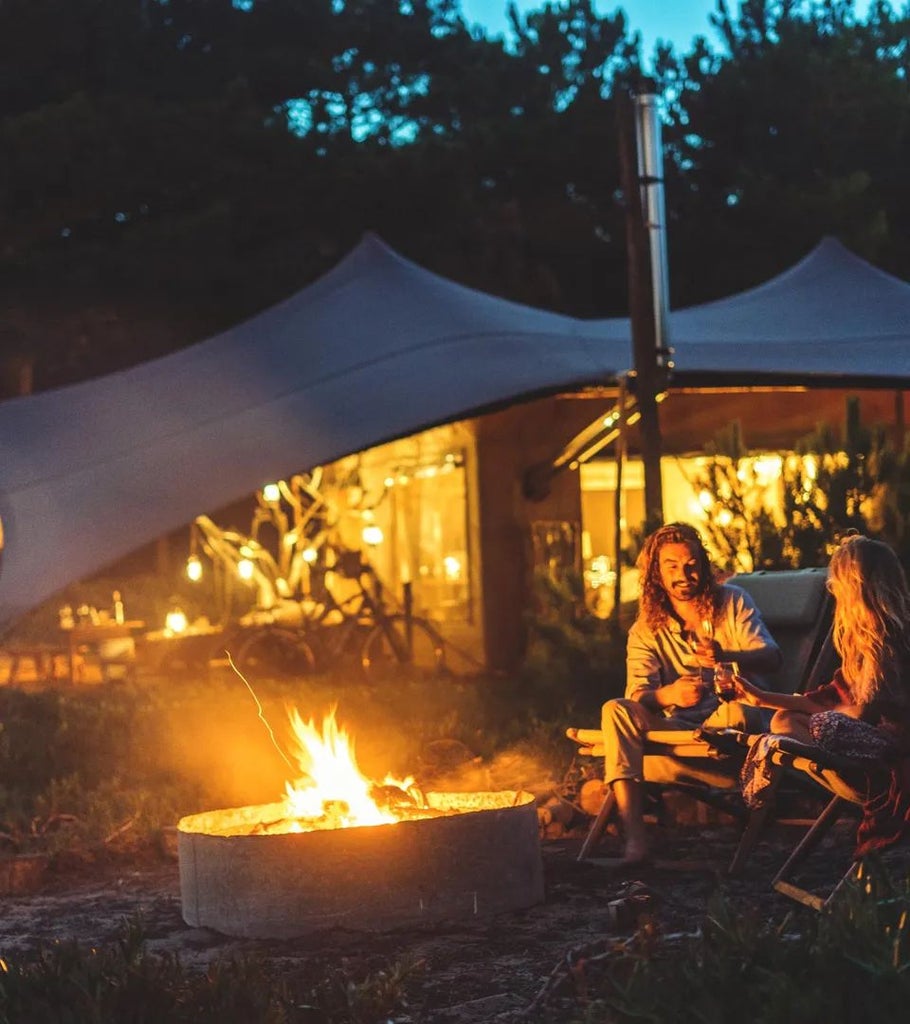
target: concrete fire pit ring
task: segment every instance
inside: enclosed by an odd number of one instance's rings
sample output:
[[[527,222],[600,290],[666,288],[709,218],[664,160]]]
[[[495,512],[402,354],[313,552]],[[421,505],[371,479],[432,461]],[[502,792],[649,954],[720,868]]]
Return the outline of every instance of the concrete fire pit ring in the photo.
[[[244,831],[257,821],[281,817],[282,803],[206,812],[185,817],[178,823],[178,849],[182,910],[185,923],[234,936],[256,938],[290,938],[333,927],[380,931],[408,924],[481,916],[533,906],[544,899],[542,862],[535,800],[531,793],[506,791],[489,793],[426,793],[428,807],[449,813],[445,816],[381,825],[268,835],[223,834]]]

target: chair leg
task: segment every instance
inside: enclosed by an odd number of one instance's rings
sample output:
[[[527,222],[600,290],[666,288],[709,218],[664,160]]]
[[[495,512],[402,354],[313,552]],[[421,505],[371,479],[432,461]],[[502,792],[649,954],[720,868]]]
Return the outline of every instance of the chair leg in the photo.
[[[782,894],[816,910],[821,910],[832,897],[833,892],[826,898],[819,897],[792,883],[789,878],[793,871],[813,852],[830,829],[840,817],[848,802],[839,796],[834,796],[829,802],[803,838],[787,859],[772,881],[772,887]]]
[[[778,768],[774,773],[765,796],[765,800],[763,804],[751,812],[728,870],[729,874],[733,876],[739,875],[755,848],[768,818],[774,807],[776,794],[784,775],[784,771]]]
[[[590,827],[577,857],[577,861],[584,861],[603,836],[609,818],[615,806],[616,799],[611,786],[605,794],[603,803]]]

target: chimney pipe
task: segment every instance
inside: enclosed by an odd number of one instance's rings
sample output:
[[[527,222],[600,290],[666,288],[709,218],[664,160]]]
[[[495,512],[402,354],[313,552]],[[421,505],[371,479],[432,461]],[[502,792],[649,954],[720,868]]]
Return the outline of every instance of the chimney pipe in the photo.
[[[669,280],[661,125],[657,109],[658,99],[651,83],[645,83],[635,96],[635,119],[638,173],[642,197],[642,204],[649,241],[655,335],[656,364],[661,374],[673,366],[670,358],[668,312],[669,314]]]

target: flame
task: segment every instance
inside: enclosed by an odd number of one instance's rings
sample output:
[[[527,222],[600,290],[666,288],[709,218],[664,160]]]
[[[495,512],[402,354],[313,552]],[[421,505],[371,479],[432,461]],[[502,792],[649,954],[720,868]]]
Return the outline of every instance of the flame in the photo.
[[[305,722],[294,707],[289,713],[293,736],[292,752],[300,768],[301,777],[285,784],[286,821],[280,831],[296,831],[388,824],[402,819],[401,811],[396,812],[396,805],[409,811],[407,817],[414,817],[415,806],[422,803],[413,778],[397,779],[389,775],[378,785],[364,776],[357,766],[352,738],[337,724],[334,707],[325,715],[320,731],[312,718]],[[376,800],[377,795],[383,797],[382,805]]]

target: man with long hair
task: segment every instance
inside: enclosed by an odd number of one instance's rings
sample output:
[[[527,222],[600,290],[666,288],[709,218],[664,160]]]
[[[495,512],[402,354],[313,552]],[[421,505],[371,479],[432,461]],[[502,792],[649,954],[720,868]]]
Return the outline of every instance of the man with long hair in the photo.
[[[720,705],[712,687],[714,666],[720,661],[736,661],[742,674],[774,672],[781,665],[782,653],[765,626],[751,596],[731,583],[718,583],[699,532],[689,524],[678,522],[664,525],[648,537],[638,560],[642,589],[638,615],[627,638],[627,676],[625,697],[605,702],[601,722],[605,755],[605,785],[611,785],[624,829],[625,844],[623,864],[634,865],[647,859],[648,851],[643,816],[643,761],[646,732],[653,729],[693,728],[700,724],[745,728],[745,709],[736,704]]]

